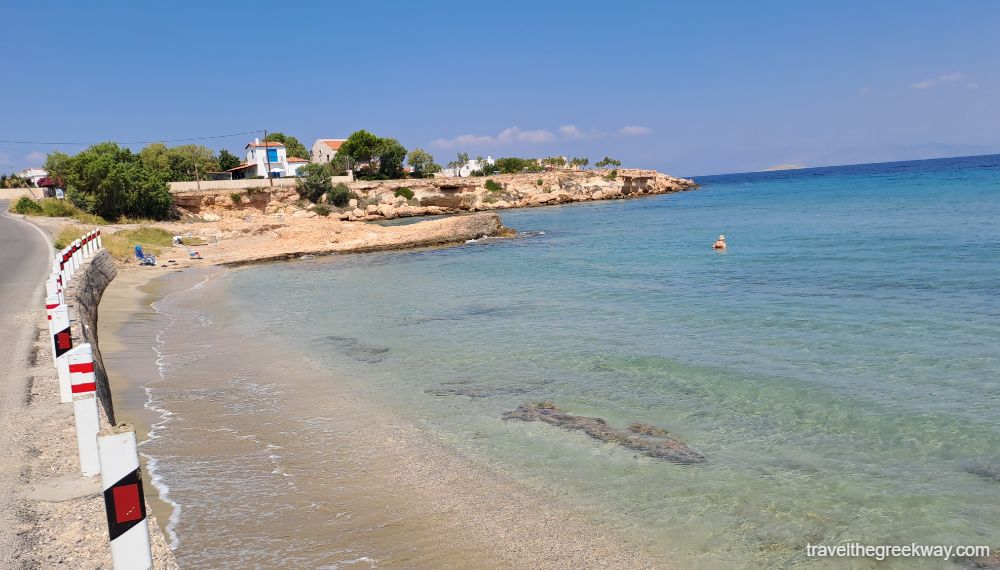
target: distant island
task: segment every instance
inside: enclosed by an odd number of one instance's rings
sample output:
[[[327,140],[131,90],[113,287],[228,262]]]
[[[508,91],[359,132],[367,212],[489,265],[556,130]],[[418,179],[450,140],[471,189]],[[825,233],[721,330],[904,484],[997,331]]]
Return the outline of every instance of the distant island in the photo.
[[[798,169],[802,169],[807,167],[799,164],[793,164],[789,163],[787,164],[781,164],[770,167],[763,170],[764,172],[773,171],[791,170]]]

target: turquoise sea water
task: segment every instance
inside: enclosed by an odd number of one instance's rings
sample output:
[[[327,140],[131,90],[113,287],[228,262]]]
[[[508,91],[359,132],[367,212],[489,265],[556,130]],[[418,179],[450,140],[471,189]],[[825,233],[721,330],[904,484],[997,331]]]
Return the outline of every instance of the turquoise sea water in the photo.
[[[449,249],[324,258],[248,268],[206,285],[209,293],[170,298],[157,309],[175,319],[198,318],[204,340],[238,331],[295,346],[331,371],[308,389],[345,377],[360,383],[443,445],[546,488],[626,535],[638,546],[688,567],[866,566],[875,562],[815,560],[805,556],[805,544],[1000,544],[1000,156],[992,156],[702,178],[699,191],[649,198],[502,212],[504,223],[522,233],[513,240],[484,240]],[[661,426],[708,458],[702,465],[674,465],[540,423],[503,422],[500,415],[524,402],[548,400],[571,413],[601,417],[619,428],[637,420]],[[176,503],[198,502],[198,471],[171,454],[169,436],[145,446]],[[168,332],[163,341],[165,379],[199,365],[178,344],[171,347]],[[158,384],[148,389],[153,406],[178,413],[192,393]],[[260,397],[281,399],[282,378],[255,379],[273,392]],[[710,247],[720,232],[728,236],[729,250],[718,254]],[[185,425],[181,416],[159,427],[163,437]],[[174,530],[184,544],[186,523],[182,515]],[[323,417],[321,409],[296,412]]]

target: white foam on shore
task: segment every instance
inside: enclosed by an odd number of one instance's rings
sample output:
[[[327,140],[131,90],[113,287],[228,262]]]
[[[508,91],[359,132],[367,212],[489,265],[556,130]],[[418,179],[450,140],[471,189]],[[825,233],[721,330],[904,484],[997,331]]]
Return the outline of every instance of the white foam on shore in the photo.
[[[146,439],[139,444],[140,452],[147,462],[147,467],[150,477],[150,482],[157,491],[160,500],[171,506],[171,511],[165,530],[169,542],[168,546],[172,551],[179,547],[180,541],[175,529],[180,520],[182,506],[170,497],[170,488],[158,470],[158,459],[150,454],[141,451],[144,446],[150,442],[161,437],[159,433],[171,419],[174,414],[170,411],[155,404],[150,382],[142,386],[146,396],[144,407],[159,415],[160,421],[152,423]],[[165,343],[161,337],[173,323],[174,319],[156,307],[158,303],[154,303],[150,306],[155,312],[168,318],[167,326],[159,331],[155,338],[157,344],[151,348],[157,356],[155,361],[160,381],[165,379],[165,355],[162,349]]]
[[[156,356],[155,363],[157,367],[159,379],[142,385],[147,398],[144,407],[159,415],[160,420],[152,424],[145,440],[139,443],[140,454],[146,459],[151,484],[157,491],[160,500],[169,505],[171,510],[165,529],[170,549],[175,551],[181,543],[175,529],[181,520],[182,506],[170,497],[170,488],[159,471],[159,460],[152,455],[141,451],[144,445],[161,437],[160,433],[175,414],[171,411],[159,406],[155,403],[151,384],[165,380],[166,356],[164,351],[165,343],[162,336],[175,322],[175,318],[159,309],[159,303],[171,295],[167,295],[162,299],[149,305],[154,312],[167,318],[167,325],[158,331],[155,337],[156,344],[151,347]],[[209,276],[184,291],[196,290],[206,285],[211,280]],[[206,326],[203,320],[202,326]]]

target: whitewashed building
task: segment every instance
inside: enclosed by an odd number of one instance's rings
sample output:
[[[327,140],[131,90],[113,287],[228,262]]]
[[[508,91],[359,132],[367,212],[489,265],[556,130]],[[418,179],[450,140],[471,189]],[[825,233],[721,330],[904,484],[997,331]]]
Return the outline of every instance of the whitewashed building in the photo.
[[[255,138],[253,142],[246,145],[246,157],[245,162],[234,168],[228,170],[232,175],[232,179],[242,179],[260,177],[267,178],[292,177],[297,176],[298,169],[310,161],[296,157],[287,157],[285,145],[275,141],[267,141],[263,142]]]
[[[27,180],[32,187],[37,187],[40,180],[48,176],[48,172],[42,168],[27,168],[16,173],[17,176]]]
[[[490,156],[488,156],[480,162],[478,159],[469,159],[468,162],[457,169],[453,168],[445,168],[435,175],[437,177],[466,177],[471,176],[472,172],[494,166],[495,160]]]
[[[346,139],[317,139],[312,146],[312,162],[321,164],[330,162]]]

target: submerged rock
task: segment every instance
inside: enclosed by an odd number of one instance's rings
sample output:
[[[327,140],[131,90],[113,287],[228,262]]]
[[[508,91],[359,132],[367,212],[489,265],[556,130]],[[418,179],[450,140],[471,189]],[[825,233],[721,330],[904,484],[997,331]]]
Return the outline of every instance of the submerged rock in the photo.
[[[1000,462],[983,460],[976,460],[978,461],[968,462],[963,465],[963,469],[967,472],[988,481],[996,482],[1000,482]]]
[[[390,349],[386,347],[375,346],[367,344],[355,338],[332,335],[328,335],[317,339],[318,342],[331,344],[341,353],[358,361],[370,364],[374,364],[383,361]]]
[[[525,403],[513,411],[507,412],[502,415],[503,420],[540,421],[567,429],[583,431],[592,438],[606,442],[615,443],[643,453],[648,456],[680,464],[692,464],[705,462],[706,458],[679,440],[669,435],[667,431],[649,424],[632,423],[627,430],[612,428],[604,419],[567,414],[550,402]]]
[[[473,399],[482,398],[498,395],[503,395],[522,394],[528,392],[529,388],[517,385],[493,386],[476,384],[469,380],[454,380],[444,383],[438,387],[425,389],[425,393],[437,396],[466,396]]]

